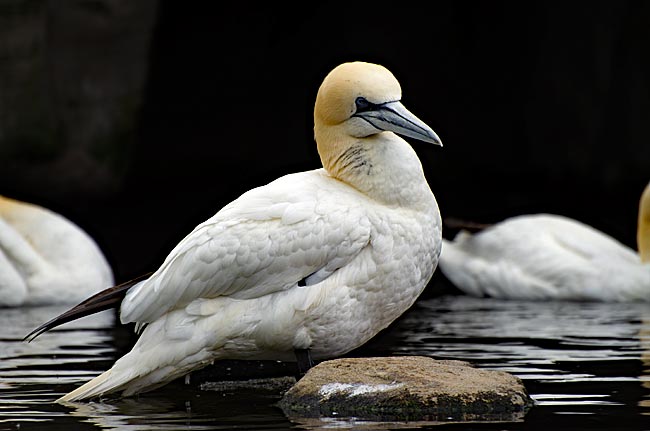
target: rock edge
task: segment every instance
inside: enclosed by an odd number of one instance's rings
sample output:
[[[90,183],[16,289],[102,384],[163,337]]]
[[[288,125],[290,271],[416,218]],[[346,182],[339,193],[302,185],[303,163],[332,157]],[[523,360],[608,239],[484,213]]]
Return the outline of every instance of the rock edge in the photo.
[[[401,356],[397,357],[348,358],[325,361],[310,369],[306,375],[285,393],[278,406],[291,418],[338,417],[355,417],[369,420],[452,421],[505,420],[510,421],[521,420],[525,414],[534,404],[520,379],[506,372],[477,369],[464,361],[440,360],[419,356]]]

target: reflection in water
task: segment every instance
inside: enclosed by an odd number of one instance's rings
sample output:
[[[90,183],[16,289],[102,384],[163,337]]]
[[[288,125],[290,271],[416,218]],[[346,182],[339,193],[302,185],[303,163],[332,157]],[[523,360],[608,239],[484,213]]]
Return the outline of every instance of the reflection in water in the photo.
[[[641,328],[639,332],[639,337],[642,351],[641,358],[643,365],[643,372],[640,377],[643,387],[649,389],[646,393],[643,399],[639,401],[639,406],[645,408],[645,410],[642,414],[650,417],[650,316],[648,316],[643,319]]]
[[[527,416],[523,424],[482,424],[481,429],[535,429],[534,425],[577,430],[592,429],[595,420],[601,429],[648,429],[642,419],[650,414],[649,379],[646,374],[650,368],[650,304],[623,304],[505,301],[458,296],[448,296],[421,301],[390,329],[352,354],[357,355],[423,355],[441,359],[457,359],[469,361],[483,368],[507,371],[521,377],[537,405]],[[128,430],[213,429],[301,429],[385,429],[428,427],[422,424],[374,424],[361,421],[328,419],[291,423],[274,404],[281,397],[280,393],[240,390],[224,392],[199,391],[195,386],[175,382],[157,391],[135,398],[54,406],[51,401],[110,366],[115,358],[112,314],[105,313],[64,326],[62,330],[49,333],[28,344],[19,340],[34,327],[62,311],[61,307],[0,309],[0,426],[11,424],[10,428],[37,429],[47,422],[48,429],[124,429]]]
[[[0,340],[0,352],[1,356],[0,371],[4,385],[13,386],[31,382],[45,384],[53,384],[82,381],[96,373],[74,368],[75,364],[83,364],[87,361],[94,361],[108,356],[112,351],[110,334],[99,330],[109,328],[113,325],[113,315],[105,312],[90,318],[81,319],[68,325],[64,331],[55,331],[30,343],[22,342],[22,338],[32,329],[45,319],[48,319],[66,310],[67,306],[48,306],[44,307],[2,309],[0,316],[0,326],[2,333]],[[51,370],[54,361],[58,366],[67,365],[70,369],[57,371],[55,376]]]
[[[113,353],[112,340],[107,328],[112,327],[114,318],[110,312],[105,312],[67,324],[64,330],[52,332],[30,343],[22,342],[22,338],[35,327],[69,308],[65,305],[54,306],[0,309],[0,376],[3,390],[14,389],[13,396],[22,397],[24,403],[35,403],[39,400],[52,400],[59,396],[54,386],[64,383],[75,383],[82,382],[98,373],[92,370],[91,363],[109,359]],[[0,400],[5,406],[7,402],[7,393],[2,391]],[[25,391],[24,387],[31,384],[39,388],[32,391]]]
[[[66,416],[66,410],[59,406],[51,405],[51,401],[59,397],[64,392],[59,390],[60,384],[78,384],[98,374],[93,369],[93,364],[110,359],[113,352],[111,335],[107,331],[113,324],[114,316],[108,311],[69,324],[62,331],[54,331],[30,343],[23,342],[22,338],[30,331],[43,322],[67,310],[67,305],[52,306],[0,309],[0,418],[0,423],[23,423],[22,430],[29,424],[51,422]]]
[[[557,302],[524,302],[449,296],[421,302],[417,305],[419,312],[408,314],[399,326],[405,340],[394,349],[395,353],[419,354],[437,357],[458,357],[456,352],[460,351],[464,359],[480,362],[485,367],[489,367],[492,360],[496,368],[503,369],[504,360],[512,366],[522,365],[531,372],[531,365],[547,365],[562,361],[615,360],[638,359],[641,352],[639,337],[640,320],[644,314],[650,315],[650,304],[613,304]],[[453,347],[449,345],[449,340],[455,340]]]
[[[604,415],[619,429],[615,418],[620,415],[628,420],[650,412],[646,403],[649,393],[639,383],[647,379],[640,361],[650,350],[647,335],[650,331],[650,303],[617,304],[565,302],[533,302],[475,298],[464,296],[449,296],[420,302],[389,334],[400,341],[393,343],[392,354],[425,355],[441,359],[446,358],[466,360],[483,368],[507,371],[523,379],[526,386],[537,405],[526,420],[537,416],[544,411],[559,415],[575,414]]]

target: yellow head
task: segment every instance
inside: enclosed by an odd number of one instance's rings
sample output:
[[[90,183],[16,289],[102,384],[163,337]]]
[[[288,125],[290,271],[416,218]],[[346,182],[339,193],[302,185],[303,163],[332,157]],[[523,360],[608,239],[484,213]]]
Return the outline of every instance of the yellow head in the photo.
[[[384,132],[391,132],[440,145],[440,140],[433,130],[404,107],[401,103],[401,88],[399,83],[390,71],[380,65],[362,62],[352,62],[339,65],[327,75],[319,89],[316,99],[314,111],[314,131],[319,153],[324,167],[334,176],[342,168],[336,164],[340,158],[350,147]]]
[[[391,101],[399,101],[401,97],[401,88],[399,83],[390,71],[383,66],[362,62],[351,62],[342,64],[333,69],[324,80],[317,94],[314,115],[316,124],[338,125],[349,119],[357,110],[356,101],[357,97],[363,97],[370,103],[379,104]]]
[[[650,183],[649,183],[642,194],[640,201],[638,218],[637,239],[638,250],[642,262],[646,263],[650,262]]]

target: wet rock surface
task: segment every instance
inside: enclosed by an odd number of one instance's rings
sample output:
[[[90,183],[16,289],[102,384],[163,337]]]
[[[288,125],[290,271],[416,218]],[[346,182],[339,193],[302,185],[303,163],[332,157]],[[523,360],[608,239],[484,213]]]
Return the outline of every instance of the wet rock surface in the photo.
[[[313,368],[297,383],[286,392],[279,405],[289,418],[353,417],[371,420],[446,421],[510,421],[521,420],[533,403],[520,379],[506,372],[477,369],[466,362],[449,360],[436,360],[427,357],[413,356],[396,357],[348,358],[322,362]]]
[[[292,387],[296,382],[295,377],[286,376],[284,377],[277,377],[242,380],[232,380],[212,382],[205,382],[200,384],[199,388],[204,391],[231,392],[245,390],[262,391],[272,393],[284,393]]]

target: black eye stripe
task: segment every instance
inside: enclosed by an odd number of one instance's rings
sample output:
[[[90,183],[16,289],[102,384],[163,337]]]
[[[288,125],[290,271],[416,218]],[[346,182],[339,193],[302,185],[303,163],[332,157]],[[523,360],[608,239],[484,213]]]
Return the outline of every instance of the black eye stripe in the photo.
[[[388,109],[393,111],[388,105],[391,103],[400,101],[398,99],[389,101],[382,103],[377,104],[369,101],[365,98],[360,96],[355,99],[356,110],[353,116],[364,112],[375,111],[382,109]]]

